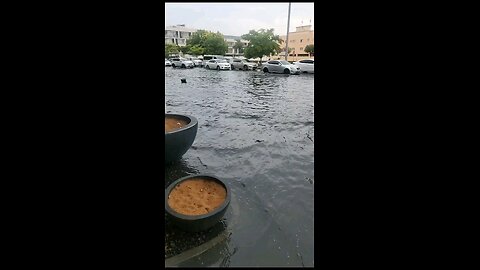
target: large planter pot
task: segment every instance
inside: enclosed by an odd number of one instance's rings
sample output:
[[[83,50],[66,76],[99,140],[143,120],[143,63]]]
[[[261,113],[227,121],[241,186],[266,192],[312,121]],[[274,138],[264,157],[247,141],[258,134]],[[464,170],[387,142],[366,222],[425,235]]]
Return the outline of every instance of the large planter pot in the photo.
[[[231,197],[231,192],[229,186],[225,182],[214,176],[208,175],[193,175],[191,176],[183,177],[170,184],[165,191],[165,212],[169,215],[171,219],[173,224],[183,230],[189,232],[197,232],[206,230],[214,226],[221,220],[225,213],[230,203]],[[171,192],[174,187],[178,184],[184,181],[193,178],[199,178],[203,179],[212,180],[218,183],[224,187],[226,191],[226,197],[222,204],[217,208],[210,212],[206,214],[200,215],[185,215],[177,212],[170,207],[168,203],[168,199]]]
[[[195,139],[197,132],[198,126],[198,122],[196,118],[192,116],[176,114],[165,114],[165,118],[173,118],[177,119],[182,120],[188,123],[188,124],[178,129],[169,132],[165,131],[165,163],[170,163],[174,161],[179,160],[188,150],[192,145]]]

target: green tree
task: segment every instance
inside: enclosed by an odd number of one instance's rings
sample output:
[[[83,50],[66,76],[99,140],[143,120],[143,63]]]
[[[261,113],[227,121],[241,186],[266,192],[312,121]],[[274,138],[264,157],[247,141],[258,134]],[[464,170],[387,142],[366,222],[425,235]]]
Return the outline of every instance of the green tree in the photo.
[[[233,47],[236,51],[238,48],[239,52],[239,53],[243,53],[243,49],[244,45],[241,41],[242,40],[237,40]]]
[[[183,54],[187,54],[189,51],[191,47],[191,45],[185,45],[187,46],[179,47],[179,49]]]
[[[199,46],[200,45],[193,45],[188,52],[190,54],[198,56],[199,55],[203,55],[204,53],[204,48]]]
[[[209,32],[205,30],[198,30],[192,34],[191,37],[187,40],[187,44],[191,45],[192,46],[198,45],[200,47],[204,48],[205,42],[206,39],[210,32]]]
[[[165,58],[167,58],[172,54],[177,54],[179,51],[179,47],[175,44],[165,44]]]
[[[228,48],[228,44],[226,43],[222,34],[218,32],[217,33],[213,33],[209,32],[211,33],[207,33],[206,38],[204,42],[204,53],[207,54],[212,54],[223,55],[227,52]]]
[[[309,53],[309,56],[311,56],[311,53],[314,53],[314,45],[312,44],[308,44],[310,45],[307,45],[304,49],[305,52]]]
[[[256,57],[262,58],[263,56],[267,56],[281,52],[281,49],[279,43],[281,40],[278,35],[273,34],[274,28],[266,30],[262,29],[258,30],[260,31],[250,30],[248,34],[242,35],[242,38],[249,41],[248,46],[244,50],[244,56],[247,58],[258,58]]]

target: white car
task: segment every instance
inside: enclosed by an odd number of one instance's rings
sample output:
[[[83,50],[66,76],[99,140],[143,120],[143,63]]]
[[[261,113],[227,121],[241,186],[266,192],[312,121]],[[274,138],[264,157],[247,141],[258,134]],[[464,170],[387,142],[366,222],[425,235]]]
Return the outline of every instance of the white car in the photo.
[[[165,59],[165,66],[171,66],[172,64],[169,60]]]
[[[224,57],[219,55],[204,55],[203,58],[202,66],[206,66],[206,64],[209,60],[216,59],[224,59]]]
[[[283,60],[270,60],[272,61],[268,61],[262,65],[262,71],[266,73],[274,73],[293,74],[299,74],[300,70],[298,66],[291,64],[287,61]]]
[[[189,60],[193,62],[195,67],[200,66],[202,66],[202,63],[203,61],[197,58],[193,57],[190,57],[186,59]]]
[[[306,60],[302,60],[295,62],[293,63],[300,68],[300,72],[303,73],[314,73],[314,59],[304,59]]]
[[[230,62],[233,71],[235,68],[245,70],[256,70],[258,66],[256,63],[248,62],[247,60],[243,59],[233,58]]]
[[[231,70],[231,66],[226,60],[222,59],[213,59],[206,62],[205,67],[207,69],[227,70]]]
[[[172,58],[171,60],[173,69],[174,68],[176,67],[187,68],[192,68],[194,67],[194,63],[192,61],[182,58]]]

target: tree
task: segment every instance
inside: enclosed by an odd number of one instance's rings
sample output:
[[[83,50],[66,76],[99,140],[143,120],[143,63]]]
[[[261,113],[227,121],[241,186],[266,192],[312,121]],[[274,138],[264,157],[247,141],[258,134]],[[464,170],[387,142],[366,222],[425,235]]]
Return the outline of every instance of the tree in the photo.
[[[262,58],[263,56],[267,56],[281,52],[281,49],[279,44],[280,40],[279,36],[273,33],[274,29],[273,28],[268,30],[262,29],[258,31],[250,30],[248,34],[242,35],[242,39],[248,40],[249,42],[248,46],[244,50],[244,54],[246,58],[258,58],[256,57]]]
[[[222,34],[218,32],[216,33],[209,32],[206,36],[204,43],[204,53],[207,54],[212,54],[223,55],[227,52],[228,48],[228,44],[226,43]]]
[[[210,32],[209,32],[205,30],[199,30],[195,32],[191,35],[191,37],[187,40],[187,44],[191,45],[192,46],[198,45],[200,47],[204,48],[204,44],[206,39]]]
[[[191,46],[189,50],[191,54],[199,55],[208,54],[217,54],[222,55],[226,53],[228,49],[228,44],[226,43],[222,34],[218,32],[217,33],[213,33],[209,31],[203,30],[199,30],[194,33],[191,36],[187,41],[187,45]]]
[[[199,56],[197,55],[203,55],[204,53],[204,48],[199,46],[200,45],[193,45],[188,52],[190,54]]]
[[[239,51],[239,53],[243,53],[243,49],[244,45],[241,41],[242,40],[237,40],[233,47],[235,51],[236,50],[238,49]]]
[[[179,52],[179,48],[178,45],[174,44],[165,44],[165,58],[167,58],[172,54],[177,54]]]
[[[191,49],[191,45],[186,44],[188,45],[181,47],[179,47],[179,49],[183,54],[187,54],[190,50]]]
[[[314,53],[314,45],[312,44],[308,45],[304,48],[305,53],[306,52],[310,54],[308,55],[311,56],[311,53]]]

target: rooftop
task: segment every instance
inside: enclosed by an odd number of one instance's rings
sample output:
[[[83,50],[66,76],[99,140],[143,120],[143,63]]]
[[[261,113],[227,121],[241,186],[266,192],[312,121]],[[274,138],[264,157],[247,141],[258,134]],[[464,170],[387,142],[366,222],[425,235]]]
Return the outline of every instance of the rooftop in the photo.
[[[190,28],[185,27],[185,24],[181,24],[179,25],[167,26],[166,25],[165,30],[178,31],[192,32],[196,32],[197,30],[198,29]]]

